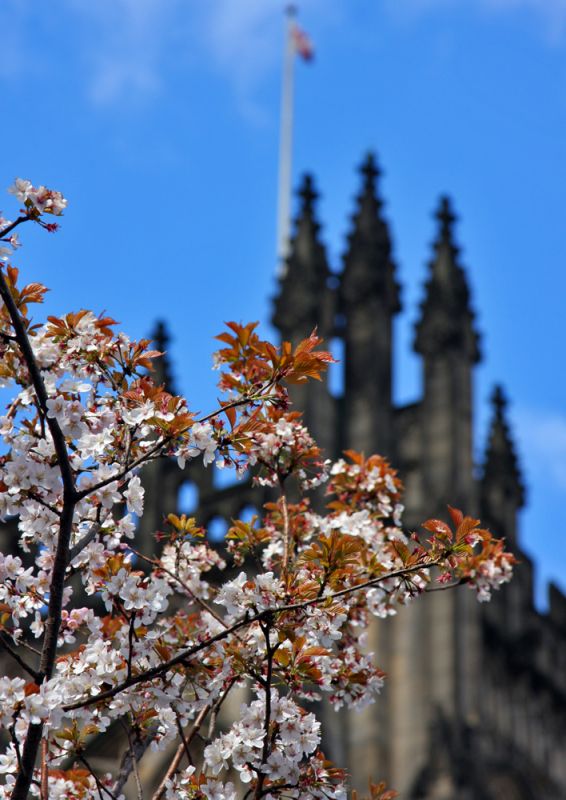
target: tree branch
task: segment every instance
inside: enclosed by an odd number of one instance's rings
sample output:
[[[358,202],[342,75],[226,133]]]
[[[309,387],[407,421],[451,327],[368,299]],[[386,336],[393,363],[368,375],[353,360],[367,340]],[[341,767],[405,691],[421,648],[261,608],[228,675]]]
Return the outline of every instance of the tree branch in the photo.
[[[132,738],[132,733],[131,728],[125,730],[128,738],[130,758],[131,756],[132,770],[134,775],[138,800],[143,800],[143,792],[138,767],[138,761],[146,750],[149,743],[148,738],[142,739],[138,739],[135,747]],[[143,748],[140,753],[139,748]]]
[[[264,386],[254,394],[245,396],[229,403],[204,416],[194,422],[202,423],[201,424],[219,415],[224,411],[254,402],[260,399],[266,401],[277,398],[275,396],[271,397],[264,395],[276,384],[276,380],[274,377]]]
[[[172,668],[185,662],[193,656],[222,640],[239,630],[252,624],[286,612],[297,611],[374,586],[385,580],[398,577],[403,577],[436,566],[441,562],[442,558],[438,557],[427,562],[390,572],[368,580],[364,582],[329,594],[300,602],[268,609],[254,615],[246,615],[222,631],[187,649],[165,662],[127,679],[117,686],[81,701],[65,705],[62,710],[66,712],[93,705],[111,698],[130,687],[162,676]]]
[[[65,492],[71,498],[75,500],[75,493],[74,478],[64,436],[56,419],[47,415],[47,405],[48,395],[21,315],[17,307],[5,277],[4,272],[0,269],[0,296],[6,305],[14,331],[17,343],[23,355],[40,410],[45,417],[51,433]]]
[[[284,489],[284,482],[282,478],[279,478],[279,482],[281,494],[280,500],[283,522],[283,544],[284,548],[282,566],[282,574],[283,578],[286,576],[290,554],[290,526],[287,499]]]
[[[58,534],[49,593],[49,600],[44,639],[38,674],[39,684],[51,676],[56,658],[58,637],[60,626],[65,578],[72,528],[74,510],[77,499],[73,473],[64,436],[56,419],[47,415],[47,392],[23,321],[6,280],[4,273],[0,268],[0,296],[4,302],[10,318],[18,344],[26,364],[39,407],[48,425],[53,441],[63,485],[63,506],[60,517]],[[11,800],[26,800],[33,776],[33,771],[42,736],[43,723],[29,725],[23,748],[20,771],[17,776]]]
[[[47,765],[48,747],[47,738],[43,737],[41,744],[41,769],[40,792],[40,800],[48,800],[48,795],[49,791],[48,784],[48,769]]]
[[[126,477],[129,473],[145,463],[176,438],[189,431],[192,426],[188,426],[175,434],[164,437],[145,453],[130,464],[125,467],[114,475],[108,477],[94,485],[86,489],[81,490],[76,493],[77,500],[82,500],[90,494],[97,491],[114,482],[119,481]],[[226,405],[195,421],[197,423],[201,423],[209,420],[217,416],[227,409],[233,408],[251,403],[260,399],[269,400],[270,398],[264,396],[263,392],[271,388],[275,381],[271,380],[264,388],[253,395],[243,397]]]
[[[177,771],[183,756],[188,749],[192,741],[198,733],[205,719],[209,712],[215,713],[221,706],[237,679],[232,679],[221,696],[212,703],[203,707],[197,716],[191,729],[184,739],[179,745],[166,773],[153,796],[151,800],[161,800],[166,788],[167,782],[172,779]]]
[[[40,677],[39,672],[25,662],[23,658],[13,649],[6,639],[6,634],[2,631],[0,633],[0,645],[33,679],[37,683]]]
[[[68,558],[69,565],[95,537],[99,532],[101,527],[99,523],[94,522],[84,536],[74,546],[70,548]]]
[[[24,222],[31,221],[31,217],[27,216],[20,216],[13,222],[8,225],[0,231],[0,238],[3,239],[17,227]]]
[[[147,736],[133,744],[128,733],[129,746],[122,759],[118,776],[113,786],[113,793],[118,797],[134,769],[137,771],[136,762],[141,759],[156,734],[158,727],[158,722],[156,722],[148,729]]]
[[[271,688],[273,668],[273,657],[276,651],[278,645],[271,647],[270,640],[270,635],[271,625],[269,623],[261,626],[264,636],[266,644],[267,667],[266,671],[265,702],[264,739],[263,744],[261,766],[266,764],[270,754],[270,738],[271,716]],[[261,797],[262,791],[266,776],[264,772],[259,771],[257,785],[253,796],[257,800]]]
[[[79,761],[84,764],[84,765],[94,779],[96,784],[100,799],[103,800],[102,792],[104,792],[113,800],[117,800],[116,795],[107,788],[102,783],[90,765],[86,758],[83,754],[79,754],[78,757]]]
[[[180,585],[189,596],[196,603],[208,613],[217,621],[225,627],[227,627],[227,624],[218,613],[201,598],[177,575],[171,570],[164,566],[158,558],[151,558],[142,553],[130,545],[127,548],[139,558],[149,564],[157,568],[157,570],[163,572],[168,575]]]

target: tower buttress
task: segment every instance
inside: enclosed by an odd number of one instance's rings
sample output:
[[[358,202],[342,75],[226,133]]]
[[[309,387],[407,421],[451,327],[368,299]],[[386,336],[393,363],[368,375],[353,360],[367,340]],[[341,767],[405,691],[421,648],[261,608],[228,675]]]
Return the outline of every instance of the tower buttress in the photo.
[[[481,517],[493,525],[497,536],[504,536],[512,547],[517,546],[517,514],[525,501],[525,492],[517,457],[506,416],[507,400],[500,386],[496,386],[492,395],[493,412],[483,466],[480,488]]]
[[[174,382],[172,376],[170,361],[168,354],[168,346],[171,338],[165,322],[162,320],[158,320],[155,325],[151,338],[155,349],[159,351],[161,355],[153,359],[153,365],[152,376],[156,385],[164,386],[165,390],[175,395]]]
[[[378,452],[394,461],[392,378],[393,317],[400,309],[400,289],[396,280],[389,229],[382,215],[382,203],[376,188],[379,171],[373,155],[369,154],[361,166],[362,186],[357,198],[345,254],[339,289],[339,311],[337,331],[344,341],[344,393],[341,426],[341,449],[355,449],[369,455]],[[390,777],[391,761],[390,743],[383,732],[389,730],[392,717],[393,692],[389,690],[375,707],[371,706],[358,713],[354,724],[344,721],[341,730],[351,757],[355,757],[358,786],[366,786],[370,768],[386,780]],[[393,626],[373,624],[368,631],[368,647],[386,660]]]
[[[316,326],[321,336],[327,336],[331,334],[332,325],[328,282],[330,275],[324,246],[319,237],[320,226],[316,218],[315,206],[318,195],[311,175],[306,173],[298,192],[301,202],[299,212],[295,221],[295,231],[290,244],[290,251],[285,263],[285,270],[279,280],[279,290],[274,302],[272,321],[285,340],[294,341],[307,337]]]
[[[290,252],[285,264],[285,270],[279,280],[278,292],[274,300],[272,323],[279,331],[282,338],[295,344],[310,335],[315,328],[327,346],[333,333],[334,301],[334,292],[329,284],[331,276],[324,246],[319,238],[320,226],[316,218],[315,205],[318,197],[312,176],[306,173],[298,192],[301,202],[299,212],[295,221],[295,231],[290,244]],[[326,374],[321,382],[313,381],[292,387],[290,394],[293,404],[303,412],[303,419],[317,442],[330,458],[335,454],[336,448],[334,402],[328,390]]]
[[[142,479],[145,492],[145,513],[139,521],[136,536],[136,545],[141,552],[147,555],[154,555],[156,546],[154,533],[161,528],[165,514],[178,511],[177,501],[179,474],[174,464],[168,459],[157,459],[147,464],[142,473]],[[162,320],[157,320],[150,337],[154,348],[162,354],[153,359],[151,377],[156,385],[163,386],[166,391],[172,394],[176,394],[168,351],[171,338],[166,323]]]
[[[507,401],[501,386],[496,386],[491,397],[493,411],[480,481],[480,517],[498,538],[505,537],[508,547],[518,556],[519,564],[510,585],[493,597],[492,601],[484,611],[486,619],[504,631],[506,636],[517,634],[528,611],[532,596],[534,575],[532,564],[521,550],[517,532],[517,515],[525,500],[525,492],[517,457],[506,416]]]
[[[455,506],[471,517],[477,514],[477,492],[473,463],[473,367],[480,359],[479,344],[466,276],[459,262],[459,250],[454,241],[455,216],[448,198],[442,196],[436,214],[438,228],[413,348],[423,357],[423,398],[420,405],[422,500],[426,505],[426,515],[436,514],[445,519],[447,505]],[[465,747],[466,730],[477,723],[477,711],[481,690],[480,674],[481,632],[478,604],[470,591],[431,593],[415,616],[421,629],[429,631],[426,640],[422,642],[421,668],[429,675],[427,715],[431,723],[435,714],[448,721],[456,748]]]
[[[361,167],[362,189],[356,200],[357,208],[352,218],[353,226],[349,235],[340,287],[340,318],[345,347],[345,424],[343,446],[360,450],[368,454],[377,452],[393,458],[392,414],[392,325],[394,315],[400,311],[400,288],[396,280],[389,229],[381,213],[382,203],[376,190],[376,180],[380,173],[373,155],[369,154]]]
[[[429,265],[430,274],[425,286],[425,297],[421,305],[421,315],[416,327],[414,350],[423,357],[424,391],[422,406],[423,462],[425,492],[430,508],[442,509],[448,503],[461,506],[471,514],[476,501],[473,482],[472,413],[473,389],[472,368],[480,359],[479,338],[474,321],[475,316],[470,304],[470,295],[465,273],[459,262],[459,250],[453,239],[453,227],[456,219],[448,197],[443,196],[436,213],[439,229],[434,245],[434,255]]]

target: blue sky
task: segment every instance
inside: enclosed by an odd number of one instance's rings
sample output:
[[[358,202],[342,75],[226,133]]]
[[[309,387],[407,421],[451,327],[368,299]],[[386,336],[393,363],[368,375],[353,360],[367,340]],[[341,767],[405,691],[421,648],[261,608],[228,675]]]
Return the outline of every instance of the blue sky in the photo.
[[[84,307],[110,312],[132,336],[145,336],[157,317],[167,317],[174,338],[171,348],[178,384],[195,408],[209,409],[214,401],[214,376],[209,370],[213,336],[228,318],[269,320],[269,298],[275,290],[275,212],[283,4],[277,0],[56,0],[3,0],[0,11],[3,39],[0,62],[4,106],[2,183],[8,186],[16,175],[63,190],[70,202],[61,233],[51,238],[38,230],[24,231],[25,246],[15,262],[30,276],[50,285],[49,314]],[[449,192],[461,217],[458,230],[483,337],[484,361],[477,374],[478,454],[485,443],[488,399],[493,383],[502,380],[512,400],[510,413],[529,490],[529,505],[522,518],[522,541],[539,565],[539,588],[549,577],[566,585],[566,541],[562,512],[566,499],[566,387],[563,326],[566,291],[566,3],[562,0],[302,0],[299,20],[316,44],[316,62],[297,65],[294,182],[304,169],[313,171],[321,190],[320,215],[332,265],[338,267],[358,179],[354,169],[368,149],[375,149],[385,173],[381,183],[404,291],[404,312],[398,326],[396,398],[403,403],[419,396],[419,364],[409,352],[434,227],[431,215],[440,193]],[[7,195],[4,212],[14,210]]]

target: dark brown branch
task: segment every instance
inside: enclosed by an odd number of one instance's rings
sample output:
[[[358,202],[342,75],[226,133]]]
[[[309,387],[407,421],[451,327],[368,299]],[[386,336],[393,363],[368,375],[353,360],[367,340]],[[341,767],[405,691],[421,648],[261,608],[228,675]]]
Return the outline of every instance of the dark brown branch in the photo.
[[[451,583],[443,584],[425,589],[424,592],[425,594],[434,592],[450,590],[469,583],[469,578],[461,578],[460,580]]]
[[[75,493],[74,478],[66,446],[65,438],[57,421],[54,417],[47,416],[47,405],[48,395],[22,318],[6,281],[4,273],[0,269],[0,295],[8,311],[18,345],[23,355],[33,388],[37,398],[40,410],[47,420],[47,424],[51,433],[65,492],[70,498],[75,499]]]
[[[138,467],[144,464],[175,439],[189,431],[192,426],[188,426],[175,434],[164,437],[145,453],[128,465],[114,475],[108,477],[87,489],[78,491],[76,495],[78,501],[114,482],[121,480]],[[217,416],[227,409],[233,408],[255,402],[261,399],[267,401],[272,398],[264,396],[263,392],[269,390],[275,381],[270,381],[265,388],[254,395],[246,396],[226,405],[203,417],[195,422],[201,423],[209,420]]]
[[[17,713],[11,718],[15,721],[8,729],[10,736],[16,755],[19,770],[22,771],[22,765],[20,744],[15,732],[15,722],[18,715]]]
[[[0,239],[3,239],[17,227],[23,223],[31,220],[30,216],[19,216],[16,220],[8,225],[0,231]]]
[[[147,747],[148,742],[147,737],[144,739],[138,739],[135,745],[143,747],[143,749],[141,753],[137,750],[132,739],[132,731],[126,727],[126,732],[129,745],[129,752],[131,757],[132,769],[136,785],[136,789],[138,800],[143,800],[143,792],[138,767],[138,760],[141,756]]]
[[[60,515],[59,530],[55,552],[49,595],[49,600],[44,639],[38,674],[38,683],[51,676],[57,652],[57,643],[61,621],[62,604],[74,510],[77,500],[74,477],[67,449],[65,438],[56,419],[47,416],[47,391],[33,352],[23,319],[17,307],[5,277],[4,272],[0,269],[0,295],[8,312],[18,344],[26,364],[41,414],[45,418],[52,437],[63,485],[63,507]],[[22,753],[21,768],[17,776],[11,800],[26,800],[33,776],[33,771],[42,737],[43,723],[29,725]]]
[[[60,513],[58,509],[47,502],[40,496],[33,492],[28,490],[27,494],[29,498],[46,508],[57,517],[60,517]]]
[[[65,712],[96,704],[112,697],[131,686],[146,682],[162,676],[172,668],[185,662],[201,651],[222,640],[239,630],[255,622],[263,621],[282,613],[303,610],[308,607],[356,592],[376,585],[385,580],[415,573],[438,565],[442,559],[440,557],[424,563],[401,569],[381,575],[359,584],[316,598],[265,610],[257,614],[243,617],[224,630],[187,649],[165,662],[149,669],[124,681],[113,688],[81,701],[66,705],[62,708]]]
[[[96,536],[99,533],[101,525],[94,521],[87,533],[81,538],[77,544],[70,548],[68,559],[69,565],[82,551]]]
[[[25,661],[12,647],[7,640],[7,638],[4,632],[0,632],[0,645],[34,680],[37,683],[40,677],[39,672],[29,665]]]
[[[189,744],[183,730],[178,713],[176,715],[176,723],[180,739],[181,739],[181,744],[186,755],[187,759],[189,765],[192,765],[192,759],[189,747]]]
[[[115,795],[119,796],[129,777],[133,770],[137,768],[137,763],[142,757],[153,739],[158,729],[159,723],[155,722],[149,729],[143,740],[139,740],[132,744],[129,733],[127,732],[129,742],[129,746],[122,759],[118,776],[113,786],[113,791]]]
[[[270,640],[270,635],[271,625],[268,620],[267,624],[261,626],[264,636],[266,644],[267,667],[266,671],[265,702],[264,738],[262,752],[261,767],[267,763],[270,753],[271,702],[271,688],[273,669],[273,658],[278,646],[271,647]],[[265,773],[260,769],[258,776],[258,780],[255,791],[254,796],[257,800],[261,797],[263,787],[265,780]]]
[[[128,636],[128,645],[127,668],[127,679],[131,679],[132,669],[133,650],[134,638],[134,628],[136,617],[135,611],[131,616],[129,623]]]
[[[159,559],[148,557],[130,545],[128,545],[128,549],[132,552],[139,558],[149,564],[157,568],[157,570],[163,572],[168,575],[180,585],[193,601],[199,605],[217,621],[226,628],[227,624],[218,613],[193,591],[180,577],[163,565]]]
[[[163,779],[153,796],[151,800],[161,800],[166,788],[167,782],[172,779],[178,769],[183,756],[187,751],[192,741],[199,732],[204,721],[209,712],[216,713],[222,705],[228,694],[236,681],[236,679],[232,679],[221,696],[212,703],[203,707],[197,716],[193,725],[187,735],[184,735],[184,740],[180,743]]]
[[[48,751],[48,743],[46,738],[44,736],[41,743],[41,769],[40,792],[40,800],[48,800],[48,795],[49,791],[48,786],[48,769],[47,765]]]
[[[116,795],[107,788],[102,783],[93,769],[83,754],[79,754],[78,757],[79,761],[83,764],[92,776],[94,778],[100,798],[102,799],[102,792],[104,792],[113,800],[117,800]]]
[[[283,523],[283,544],[284,548],[282,564],[282,575],[284,578],[287,572],[290,553],[290,525],[287,498],[284,489],[284,482],[281,477],[279,480],[281,495],[280,500]]]

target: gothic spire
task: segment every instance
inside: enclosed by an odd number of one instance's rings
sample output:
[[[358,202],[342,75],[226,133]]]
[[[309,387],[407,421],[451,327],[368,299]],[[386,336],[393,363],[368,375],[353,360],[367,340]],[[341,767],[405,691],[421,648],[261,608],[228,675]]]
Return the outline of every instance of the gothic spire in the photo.
[[[429,264],[429,277],[425,285],[425,297],[421,304],[421,316],[416,326],[415,351],[424,355],[433,355],[448,350],[458,350],[468,357],[471,363],[476,363],[480,360],[479,337],[474,324],[475,315],[471,307],[469,290],[465,273],[459,262],[459,250],[454,241],[454,225],[457,218],[453,211],[450,199],[446,196],[442,196],[435,214],[438,224],[437,236],[433,246],[434,254]]]
[[[507,400],[501,386],[497,385],[492,394],[491,400],[493,411],[483,467],[482,486],[488,488],[498,484],[504,491],[506,497],[515,500],[517,508],[523,507],[525,499],[525,491],[516,453],[506,416]]]
[[[300,209],[295,221],[295,231],[290,244],[290,253],[286,260],[286,269],[279,282],[279,291],[274,302],[273,324],[280,330],[285,338],[290,338],[292,333],[322,325],[322,301],[327,289],[328,279],[330,275],[324,246],[319,237],[320,227],[316,217],[315,207],[318,196],[312,176],[306,173],[298,192],[300,199]]]
[[[166,324],[163,320],[158,320],[150,337],[153,343],[153,348],[161,352],[163,354],[153,360],[153,369],[152,376],[155,384],[164,386],[167,391],[175,395],[170,363],[167,350],[170,340],[170,336]]]
[[[344,270],[342,278],[342,296],[345,303],[353,303],[376,294],[385,297],[389,311],[394,314],[400,310],[400,288],[395,279],[395,267],[391,253],[392,248],[388,226],[382,215],[382,204],[376,185],[380,172],[374,154],[370,152],[359,169],[362,179],[362,188],[356,199],[356,209],[352,217],[352,229],[348,236],[348,247],[344,257]]]

